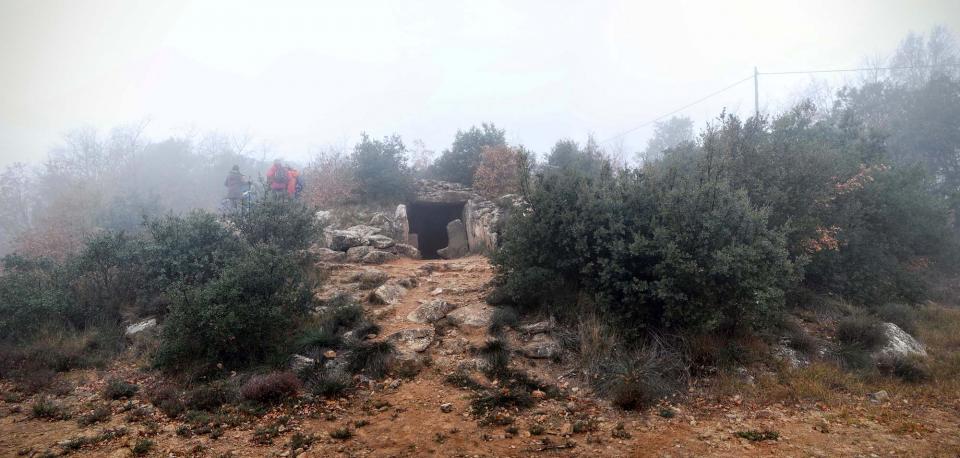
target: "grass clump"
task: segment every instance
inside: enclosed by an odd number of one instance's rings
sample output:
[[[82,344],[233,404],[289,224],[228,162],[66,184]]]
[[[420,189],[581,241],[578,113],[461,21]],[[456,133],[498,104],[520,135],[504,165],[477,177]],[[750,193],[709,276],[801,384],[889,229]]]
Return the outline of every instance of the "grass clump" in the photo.
[[[352,385],[350,376],[339,370],[334,370],[318,369],[306,375],[306,385],[312,394],[328,398],[336,397],[344,393],[350,389]]]
[[[504,340],[498,339],[493,339],[488,341],[480,348],[479,353],[481,357],[485,362],[484,372],[489,376],[493,378],[499,378],[506,377],[510,375],[509,365],[511,357],[511,352],[509,346]]]
[[[349,428],[344,426],[344,427],[337,428],[329,432],[329,436],[334,439],[341,440],[347,440],[353,437],[353,432]]]
[[[149,453],[153,449],[155,444],[152,440],[145,438],[141,438],[136,441],[132,449],[133,454],[136,456],[143,456]]]
[[[263,445],[272,444],[274,438],[278,437],[280,433],[278,425],[270,425],[268,426],[260,427],[255,430],[253,436],[253,440],[255,443]]]
[[[130,383],[118,378],[113,378],[108,380],[103,392],[103,396],[107,399],[114,400],[131,398],[136,394],[139,388],[136,384]]]
[[[882,321],[892,323],[896,325],[906,332],[912,335],[917,333],[917,326],[916,321],[918,312],[917,308],[909,305],[898,303],[886,303],[873,311],[874,315]]]
[[[70,418],[70,414],[67,408],[60,403],[41,395],[33,404],[31,408],[32,417],[50,420],[64,420]]]
[[[388,342],[383,341],[379,342],[363,342],[356,345],[351,349],[348,358],[347,369],[353,373],[362,373],[372,378],[381,378],[389,372],[393,359],[394,347]]]
[[[112,413],[108,405],[99,405],[92,410],[91,412],[81,415],[76,419],[79,426],[84,427],[94,424],[106,421],[109,419]]]
[[[168,417],[172,419],[176,418],[186,411],[186,406],[180,395],[179,390],[171,384],[162,384],[151,390],[148,394],[148,398],[150,402]]]
[[[777,431],[767,430],[746,430],[735,432],[735,436],[746,439],[752,442],[756,442],[770,440],[778,440],[780,435]]]
[[[240,396],[244,400],[262,404],[275,404],[295,396],[302,386],[300,381],[292,372],[273,372],[268,374],[256,375],[250,378],[240,389]]]

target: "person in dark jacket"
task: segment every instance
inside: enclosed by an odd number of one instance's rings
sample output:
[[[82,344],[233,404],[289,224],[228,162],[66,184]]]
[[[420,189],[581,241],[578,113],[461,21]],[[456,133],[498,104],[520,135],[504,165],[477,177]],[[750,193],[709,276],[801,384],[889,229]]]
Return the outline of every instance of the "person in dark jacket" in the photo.
[[[246,191],[250,183],[248,179],[240,171],[238,165],[234,165],[226,178],[224,185],[227,189],[227,199],[229,199],[231,207],[234,209],[238,208],[244,192]]]

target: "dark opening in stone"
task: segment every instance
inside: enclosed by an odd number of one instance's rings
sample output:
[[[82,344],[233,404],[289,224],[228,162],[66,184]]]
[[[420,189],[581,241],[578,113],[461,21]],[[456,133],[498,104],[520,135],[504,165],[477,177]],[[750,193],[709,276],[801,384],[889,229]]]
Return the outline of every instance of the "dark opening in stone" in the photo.
[[[416,233],[416,240],[423,259],[438,259],[437,250],[444,248],[448,245],[447,223],[457,219],[462,219],[465,202],[449,203],[415,202],[407,206],[407,214],[411,239]]]

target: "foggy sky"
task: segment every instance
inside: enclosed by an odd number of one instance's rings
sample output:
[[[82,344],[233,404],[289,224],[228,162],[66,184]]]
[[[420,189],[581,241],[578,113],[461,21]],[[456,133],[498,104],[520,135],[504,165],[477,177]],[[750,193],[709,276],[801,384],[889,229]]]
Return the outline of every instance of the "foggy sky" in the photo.
[[[214,130],[230,134],[251,133],[277,156],[298,160],[319,146],[352,144],[362,130],[376,137],[399,132],[408,144],[421,138],[429,149],[448,147],[456,130],[489,120],[507,130],[508,140],[544,153],[560,136],[583,140],[589,132],[602,141],[751,74],[754,66],[767,71],[844,68],[862,65],[866,58],[889,55],[908,31],[925,32],[938,23],[960,32],[960,1],[846,1],[758,2],[522,1],[388,1],[320,2],[0,0],[0,167],[15,161],[39,161],[67,129],[90,125],[101,129],[148,119],[151,138]],[[747,116],[753,111],[753,83],[748,83],[686,111],[700,126],[723,109]],[[810,75],[761,78],[761,109],[775,112],[812,82]],[[642,148],[652,130],[646,127],[623,138],[623,147],[631,152]],[[831,84],[839,84],[856,75],[827,75]]]

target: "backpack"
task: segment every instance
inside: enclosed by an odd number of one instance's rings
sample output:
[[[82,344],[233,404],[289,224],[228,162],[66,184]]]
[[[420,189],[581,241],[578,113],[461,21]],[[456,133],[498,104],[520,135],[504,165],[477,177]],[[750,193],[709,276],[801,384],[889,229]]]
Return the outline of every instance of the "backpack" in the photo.
[[[275,171],[271,181],[274,183],[286,185],[289,179],[288,172],[288,168],[284,166],[279,166]]]

